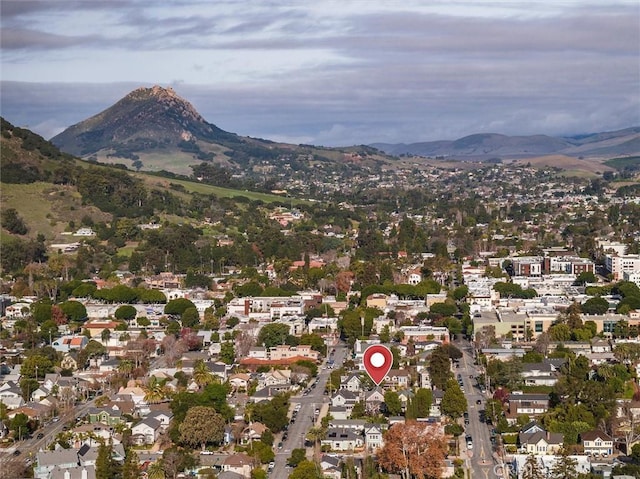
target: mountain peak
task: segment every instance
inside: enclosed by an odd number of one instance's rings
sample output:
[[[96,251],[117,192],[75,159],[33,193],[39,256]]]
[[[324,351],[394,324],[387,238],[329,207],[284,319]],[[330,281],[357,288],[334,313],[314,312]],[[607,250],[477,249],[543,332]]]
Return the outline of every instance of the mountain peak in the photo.
[[[110,157],[118,157],[134,159],[138,157],[137,153],[145,151],[168,151],[171,146],[178,147],[185,141],[202,141],[214,142],[222,137],[234,136],[207,122],[188,101],[182,98],[171,88],[155,85],[149,88],[143,87],[135,89],[113,105],[100,113],[69,128],[50,140],[63,151],[80,156],[106,155]]]

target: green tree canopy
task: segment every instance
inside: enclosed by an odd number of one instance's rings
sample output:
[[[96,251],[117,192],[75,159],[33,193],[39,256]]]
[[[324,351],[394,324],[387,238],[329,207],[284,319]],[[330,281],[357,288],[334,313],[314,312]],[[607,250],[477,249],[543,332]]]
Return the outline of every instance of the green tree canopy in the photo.
[[[87,311],[85,306],[81,303],[73,300],[63,302],[59,306],[64,313],[70,321],[75,322],[84,322],[87,318]]]
[[[194,328],[199,324],[200,320],[199,313],[195,307],[189,307],[184,310],[181,315],[181,322],[183,327],[188,328]]]
[[[275,346],[285,344],[290,330],[288,325],[280,323],[271,323],[261,327],[257,340],[258,344],[262,345],[268,349]]]
[[[203,451],[207,444],[213,444],[218,445],[222,443],[224,436],[225,419],[213,408],[204,406],[195,406],[188,410],[184,419],[179,427],[180,437],[180,441],[184,444],[194,447],[201,446]]]
[[[454,420],[460,418],[467,409],[467,402],[463,392],[457,382],[453,379],[448,381],[441,404],[442,413],[450,417]]]
[[[386,409],[388,415],[393,416],[397,416],[401,414],[402,410],[402,403],[397,392],[389,390],[384,393],[384,402]]]
[[[196,308],[194,303],[188,299],[184,298],[178,298],[170,301],[165,305],[164,312],[166,314],[174,316],[181,316],[187,308]]]
[[[590,298],[581,305],[581,309],[583,313],[591,315],[598,315],[606,313],[609,307],[609,303],[605,298],[599,297]]]
[[[135,307],[130,305],[122,305],[117,308],[114,314],[115,318],[119,320],[130,321],[136,317],[137,311]]]

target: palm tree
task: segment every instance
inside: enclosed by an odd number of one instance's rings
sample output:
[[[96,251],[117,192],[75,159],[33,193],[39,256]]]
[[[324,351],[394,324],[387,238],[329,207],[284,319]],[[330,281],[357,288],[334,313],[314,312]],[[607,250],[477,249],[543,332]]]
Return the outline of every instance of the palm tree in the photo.
[[[118,370],[128,378],[133,370],[133,364],[130,360],[126,359],[122,360],[121,360],[118,366]]]
[[[213,382],[213,376],[203,359],[198,359],[195,363],[193,369],[192,377],[195,382],[201,388]]]
[[[147,471],[147,475],[148,479],[165,479],[164,465],[163,464],[162,459],[161,459],[154,462],[148,466]]]
[[[143,388],[145,392],[144,401],[149,404],[153,404],[162,402],[166,397],[165,384],[165,380],[158,380],[158,378],[152,375],[149,380],[147,385]]]
[[[110,330],[105,328],[101,333],[101,339],[103,344],[106,344],[109,340],[111,336],[111,332]]]
[[[314,442],[314,460],[319,462],[319,449],[318,447],[322,439],[326,438],[327,429],[321,426],[319,427],[314,427],[310,428],[307,434],[307,437]]]

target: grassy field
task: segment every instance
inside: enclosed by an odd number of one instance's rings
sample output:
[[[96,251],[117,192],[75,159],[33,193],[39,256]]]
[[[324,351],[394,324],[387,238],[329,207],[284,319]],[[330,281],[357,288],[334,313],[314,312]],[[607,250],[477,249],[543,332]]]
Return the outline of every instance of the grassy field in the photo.
[[[97,222],[111,217],[91,206],[83,206],[78,192],[72,187],[41,182],[36,182],[29,184],[9,184],[3,183],[0,187],[0,199],[3,209],[14,208],[23,219],[29,230],[28,236],[33,237],[42,232],[48,240],[60,239],[60,234],[65,231],[69,231],[69,222],[74,220],[76,229],[80,227],[80,221],[84,215],[89,215]]]
[[[191,181],[159,177],[140,172],[134,174],[145,181],[148,185],[156,187],[163,187],[175,194],[179,192],[170,188],[170,183],[181,185],[188,193],[198,193],[207,195],[211,194],[223,198],[232,198],[243,197],[252,200],[260,200],[266,203],[279,202],[295,204],[303,204],[308,202],[303,200],[265,193],[219,187]]]

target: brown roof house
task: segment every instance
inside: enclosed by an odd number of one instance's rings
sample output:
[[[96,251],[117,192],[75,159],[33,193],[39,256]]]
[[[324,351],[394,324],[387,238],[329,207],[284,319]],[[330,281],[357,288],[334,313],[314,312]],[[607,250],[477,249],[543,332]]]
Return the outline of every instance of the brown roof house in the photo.
[[[613,452],[613,439],[607,434],[599,430],[593,430],[581,434],[580,436],[585,454],[597,456],[610,456]]]
[[[241,474],[244,478],[249,479],[251,475],[251,471],[253,468],[253,461],[251,457],[246,454],[242,453],[236,453],[226,458],[223,464],[223,471],[227,471],[234,472],[238,474]]]

